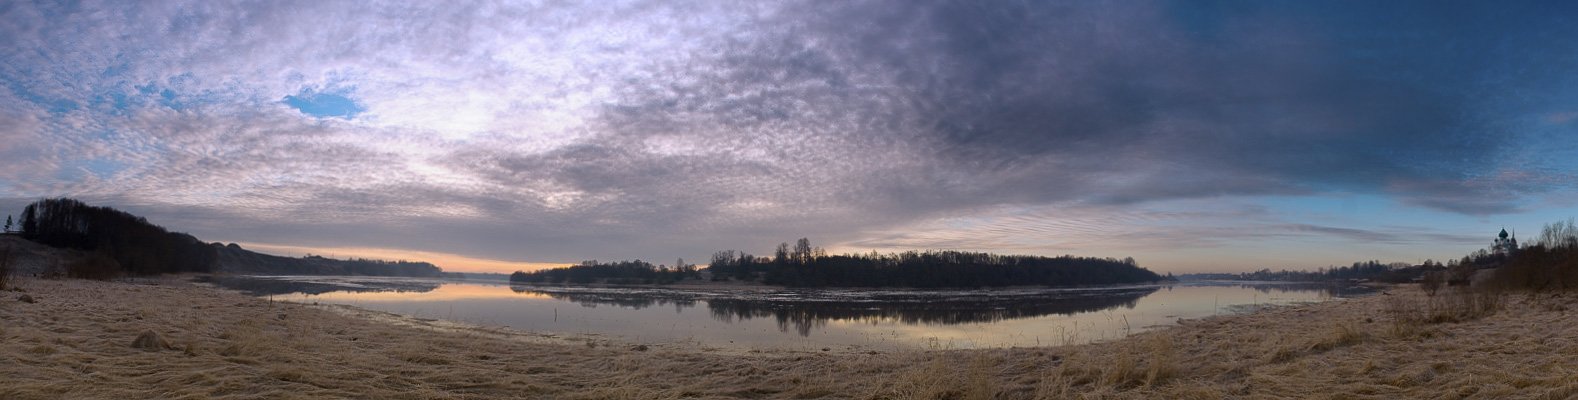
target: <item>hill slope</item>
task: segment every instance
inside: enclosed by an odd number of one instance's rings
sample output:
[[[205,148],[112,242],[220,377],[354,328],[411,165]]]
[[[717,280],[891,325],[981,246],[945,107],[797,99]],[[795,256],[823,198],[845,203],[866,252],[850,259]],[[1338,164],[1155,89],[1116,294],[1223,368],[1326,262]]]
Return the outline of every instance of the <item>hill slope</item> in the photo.
[[[314,256],[299,258],[285,257],[259,253],[247,250],[234,243],[227,244],[214,243],[210,245],[218,252],[218,265],[217,272],[236,274],[265,275],[345,275],[439,277],[444,274],[439,267],[427,262],[388,261],[360,259],[348,260],[340,260]]]
[[[12,262],[13,272],[16,276],[26,276],[31,277],[43,274],[51,267],[57,267],[67,261],[84,256],[86,253],[78,250],[53,247],[27,240],[16,234],[5,234],[0,236],[0,256],[8,252]]]

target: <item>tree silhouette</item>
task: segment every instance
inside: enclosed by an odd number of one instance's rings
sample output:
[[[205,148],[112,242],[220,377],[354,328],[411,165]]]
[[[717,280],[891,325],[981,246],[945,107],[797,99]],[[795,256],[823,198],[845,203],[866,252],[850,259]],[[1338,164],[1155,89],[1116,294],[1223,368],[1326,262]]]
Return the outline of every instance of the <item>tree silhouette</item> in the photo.
[[[177,272],[210,272],[217,263],[217,251],[189,234],[172,232],[150,223],[146,219],[108,207],[95,207],[67,197],[41,200],[24,207],[22,221],[22,235],[30,240],[52,246],[74,248],[94,252],[106,256],[127,273],[136,274],[151,274]]]
[[[800,264],[808,263],[811,259],[812,255],[812,248],[808,239],[809,238],[801,238],[796,243],[791,257],[794,262]]]
[[[742,252],[724,251],[715,253],[708,268],[715,280],[731,277],[742,280],[754,280],[758,275],[765,284],[798,287],[908,287],[929,288],[952,287],[994,287],[1024,285],[1058,286],[1147,282],[1162,280],[1161,276],[1138,266],[1133,259],[1022,256],[948,251],[906,252],[883,255],[878,253],[829,256],[824,251],[811,247],[807,239],[800,239],[792,252],[786,243],[779,245],[774,259],[758,259]]]
[[[25,236],[27,231],[28,232],[36,229],[36,223],[33,208],[30,206],[25,208],[21,218],[21,229]]]
[[[511,283],[561,283],[584,284],[598,283],[615,284],[669,284],[683,279],[688,275],[681,269],[661,269],[657,266],[640,260],[602,263],[592,259],[571,267],[548,269],[530,272],[518,271],[510,275]]]
[[[773,263],[782,263],[787,262],[790,252],[788,242],[782,243],[775,249]]]
[[[1504,288],[1538,291],[1566,291],[1578,288],[1578,224],[1570,219],[1545,225],[1542,233],[1533,244],[1511,253],[1488,253],[1482,249],[1464,258],[1458,266],[1468,265],[1470,269],[1499,268],[1490,278]]]

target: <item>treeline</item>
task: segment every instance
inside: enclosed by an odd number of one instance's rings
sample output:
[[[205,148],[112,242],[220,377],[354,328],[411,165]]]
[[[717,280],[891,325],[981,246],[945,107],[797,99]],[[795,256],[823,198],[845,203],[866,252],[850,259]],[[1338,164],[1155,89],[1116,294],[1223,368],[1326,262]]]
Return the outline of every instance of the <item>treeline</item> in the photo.
[[[440,268],[428,262],[396,261],[388,261],[362,258],[342,260],[310,255],[300,258],[286,257],[259,253],[247,250],[234,243],[228,245],[214,243],[210,245],[217,250],[219,255],[218,272],[238,274],[273,275],[341,275],[439,277],[445,276]]]
[[[112,208],[91,206],[77,200],[66,198],[39,200],[25,207],[20,219],[21,233],[25,239],[52,246],[85,250],[96,254],[93,260],[83,265],[90,265],[96,277],[101,277],[109,273],[149,274],[212,271],[217,261],[217,253],[214,249],[188,234],[171,232],[144,219]]]
[[[1234,274],[1186,274],[1183,279],[1208,279],[1262,281],[1311,282],[1364,280],[1393,283],[1403,283],[1412,281],[1426,273],[1446,270],[1448,266],[1429,259],[1418,265],[1403,263],[1382,263],[1377,260],[1353,262],[1350,266],[1324,268],[1314,271],[1298,271],[1262,269],[1258,271]]]
[[[926,288],[1023,286],[1027,285],[1052,286],[1102,285],[1161,281],[1163,277],[1138,265],[1133,259],[1095,258],[1067,256],[1049,257],[950,251],[913,251],[885,254],[854,254],[830,256],[820,249],[811,247],[807,239],[800,239],[792,249],[787,243],[779,245],[772,258],[754,256],[745,252],[727,251],[715,253],[708,268],[714,280],[736,279],[750,281],[759,280],[765,284],[795,287],[901,287]]]
[[[1578,228],[1573,219],[1544,225],[1540,236],[1531,244],[1521,247],[1514,245],[1507,247],[1492,246],[1496,249],[1480,249],[1457,260],[1451,260],[1445,266],[1425,272],[1422,281],[1426,290],[1432,292],[1441,285],[1488,285],[1504,289],[1543,291],[1565,291],[1578,289]]]
[[[442,270],[433,264],[426,262],[399,260],[391,261],[360,258],[341,260],[309,255],[304,260],[328,265],[339,270],[335,275],[397,276],[418,277],[438,277],[443,275]]]
[[[1236,274],[1184,274],[1183,279],[1222,279],[1288,281],[1319,281],[1363,279],[1394,283],[1417,281],[1425,283],[1428,288],[1450,285],[1487,284],[1502,288],[1541,291],[1565,291],[1578,289],[1578,223],[1570,219],[1545,225],[1539,237],[1532,243],[1520,248],[1515,247],[1493,251],[1489,249],[1479,249],[1458,259],[1452,259],[1443,264],[1432,260],[1416,265],[1401,263],[1382,264],[1377,261],[1359,262],[1347,267],[1334,267],[1313,272],[1284,270],[1275,272],[1265,269],[1256,272]]]
[[[1461,264],[1489,267],[1499,267],[1491,279],[1505,288],[1541,291],[1565,291],[1578,289],[1578,229],[1573,219],[1562,222],[1547,224],[1534,244],[1516,250],[1508,254],[1477,252],[1466,257]]]
[[[721,251],[714,254],[704,272],[715,281],[732,280],[790,287],[887,287],[942,288],[1025,286],[1065,286],[1100,285],[1154,282],[1169,279],[1139,266],[1133,259],[1097,258],[1068,256],[1050,257],[946,251],[828,255],[825,250],[811,246],[808,239],[801,238],[793,247],[786,243],[780,244],[772,257],[759,257],[740,251]],[[640,260],[600,263],[594,260],[569,267],[526,272],[518,271],[509,276],[512,283],[629,284],[665,284],[687,279],[700,279],[704,273],[680,260],[675,268],[655,265]]]
[[[584,261],[577,265],[564,268],[545,269],[532,272],[517,271],[510,276],[510,283],[561,283],[584,284],[598,283],[617,284],[668,284],[688,278],[699,278],[699,272],[694,265],[687,265],[682,259],[676,262],[676,267],[661,266],[638,260],[601,263],[594,260]]]
[[[387,261],[361,258],[342,260],[310,255],[300,258],[286,257],[259,253],[247,250],[234,243],[228,245],[214,243],[210,245],[219,253],[217,270],[223,273],[265,275],[355,275],[378,276],[441,277],[445,275],[439,267],[427,262],[397,261]]]

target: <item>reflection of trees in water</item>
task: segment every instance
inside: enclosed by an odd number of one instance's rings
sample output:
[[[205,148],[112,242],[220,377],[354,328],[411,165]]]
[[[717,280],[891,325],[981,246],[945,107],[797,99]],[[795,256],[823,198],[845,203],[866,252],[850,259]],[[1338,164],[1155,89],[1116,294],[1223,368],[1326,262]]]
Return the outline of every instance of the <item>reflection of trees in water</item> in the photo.
[[[1070,315],[1119,308],[1133,308],[1139,299],[1155,292],[1159,288],[1149,288],[1091,293],[1069,296],[1038,296],[943,298],[928,299],[924,297],[901,301],[882,300],[868,301],[827,301],[795,302],[724,299],[709,300],[708,305],[713,317],[725,322],[755,318],[773,318],[781,331],[788,331],[791,327],[802,336],[808,336],[811,330],[825,326],[828,321],[883,322],[891,321],[906,324],[949,325],[973,323],[989,323],[1007,320],[1055,315]]]
[[[252,296],[280,295],[297,293],[309,295],[315,295],[332,292],[428,292],[436,289],[441,284],[434,282],[400,281],[381,281],[374,283],[358,282],[354,285],[348,285],[326,282],[299,281],[295,280],[239,276],[210,276],[198,279],[199,281],[212,283],[225,288],[239,291]]]
[[[595,308],[600,305],[610,305],[634,309],[643,309],[648,307],[673,305],[677,313],[686,308],[691,308],[696,306],[699,296],[692,294],[687,294],[674,292],[666,293],[632,292],[628,293],[608,292],[574,292],[543,290],[532,286],[510,285],[511,290],[517,293],[532,293],[546,295],[554,299],[572,302],[582,306]]]
[[[1310,282],[1312,283],[1251,283],[1231,285],[1225,285],[1255,290],[1259,292],[1269,294],[1273,292],[1279,293],[1302,292],[1319,292],[1332,297],[1349,297],[1373,293],[1374,289],[1367,287],[1336,283]]]
[[[624,293],[613,291],[582,292],[551,290],[512,286],[513,291],[539,293],[557,299],[574,302],[585,306],[612,305],[637,309],[672,304],[679,310],[695,306],[697,300],[704,300],[713,318],[729,323],[756,318],[770,318],[776,321],[779,329],[786,332],[792,329],[803,337],[830,321],[888,322],[949,325],[971,323],[985,323],[1050,315],[1069,315],[1118,308],[1133,308],[1139,299],[1157,291],[1159,287],[1153,287],[1085,292],[1061,292],[1005,295],[989,292],[940,295],[914,294],[889,295],[857,300],[831,300],[822,298],[784,299],[739,298],[683,292],[644,292]]]

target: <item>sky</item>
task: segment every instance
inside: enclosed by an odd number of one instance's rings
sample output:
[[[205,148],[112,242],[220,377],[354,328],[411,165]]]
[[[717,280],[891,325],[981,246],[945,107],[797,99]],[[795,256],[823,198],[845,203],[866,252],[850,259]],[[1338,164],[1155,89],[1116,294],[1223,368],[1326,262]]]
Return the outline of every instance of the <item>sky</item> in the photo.
[[[172,230],[274,253],[424,259],[454,271],[510,271],[591,260],[704,261],[712,252],[732,248],[765,255],[778,243],[805,237],[835,253],[934,249],[1132,258],[1159,272],[1239,271],[1454,258],[1485,247],[1502,227],[1533,238],[1543,224],[1578,216],[1578,7],[1571,2],[1343,1],[675,1],[405,2],[279,1],[0,2],[0,213],[15,214],[31,200],[67,196],[136,213]]]

